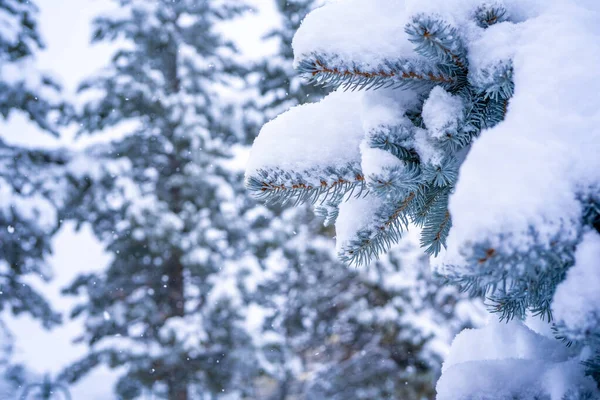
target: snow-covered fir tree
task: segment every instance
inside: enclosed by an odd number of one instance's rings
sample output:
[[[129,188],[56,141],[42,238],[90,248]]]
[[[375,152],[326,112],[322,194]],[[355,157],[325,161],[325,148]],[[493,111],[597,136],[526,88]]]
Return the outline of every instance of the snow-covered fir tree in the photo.
[[[0,311],[16,314],[27,314],[34,318],[45,328],[53,328],[61,322],[61,317],[38,289],[40,281],[45,282],[52,278],[53,273],[47,261],[52,249],[52,241],[70,204],[70,199],[75,198],[81,183],[79,175],[72,172],[71,163],[75,157],[71,152],[65,149],[36,148],[34,144],[22,145],[14,142],[22,133],[8,130],[15,129],[10,123],[12,117],[24,117],[36,127],[40,135],[58,136],[60,124],[70,111],[70,106],[60,97],[60,86],[50,75],[41,71],[36,64],[36,54],[45,47],[37,25],[38,9],[35,1],[17,0],[2,0],[0,4],[0,122],[4,123],[0,128]],[[28,386],[37,382],[40,377],[33,375],[27,366],[15,364],[12,351],[14,338],[4,317],[0,320],[0,398],[19,398]]]
[[[113,258],[105,272],[80,277],[67,289],[67,293],[84,295],[85,300],[73,310],[73,316],[85,319],[85,331],[80,339],[90,346],[89,354],[66,370],[63,376],[73,382],[101,364],[118,369],[121,375],[116,388],[119,398],[133,399],[145,394],[172,400],[232,398],[254,398],[252,382],[258,371],[251,340],[244,327],[246,282],[257,261],[245,249],[249,230],[242,213],[247,211],[246,200],[241,196],[243,176],[232,157],[232,149],[245,135],[236,129],[242,126],[229,101],[232,85],[237,85],[243,69],[235,60],[235,48],[219,32],[219,25],[242,15],[247,8],[240,1],[146,0],[119,0],[116,13],[95,19],[94,41],[114,41],[119,48],[104,72],[84,82],[81,89],[91,97],[76,117],[82,134],[106,132],[115,128],[124,132],[123,138],[88,149],[93,165],[82,166],[92,179],[75,216],[81,221],[89,222]]]
[[[13,348],[14,340],[8,329],[3,322],[0,325],[0,396],[3,398],[17,398],[22,391],[25,380],[25,371],[23,365],[15,365],[13,358]]]
[[[16,314],[27,313],[40,320],[44,327],[51,327],[60,322],[60,317],[26,277],[49,279],[52,273],[46,261],[51,249],[52,237],[59,227],[60,214],[69,190],[66,177],[69,157],[66,151],[38,149],[16,145],[7,140],[9,127],[5,124],[0,135],[0,310],[8,310]],[[30,120],[45,134],[58,135],[57,124],[68,108],[59,98],[59,86],[48,76],[36,69],[34,54],[44,46],[37,28],[37,8],[34,2],[22,0],[8,0],[0,2],[0,115],[3,120],[20,113]],[[11,132],[12,137],[18,136]]]
[[[330,220],[335,220],[338,254],[346,263],[364,265],[382,255],[412,226],[421,226],[421,245],[433,257],[436,271],[474,296],[484,297],[500,319],[513,322],[460,333],[454,343],[437,388],[437,399],[599,399],[596,379],[600,376],[598,304],[600,240],[598,229],[600,193],[599,166],[600,141],[598,101],[599,22],[600,7],[596,1],[483,1],[343,0],[311,12],[294,37],[295,65],[302,74],[335,90],[322,101],[293,109],[264,126],[255,143],[247,170],[247,187],[256,197],[272,201],[317,203]]]

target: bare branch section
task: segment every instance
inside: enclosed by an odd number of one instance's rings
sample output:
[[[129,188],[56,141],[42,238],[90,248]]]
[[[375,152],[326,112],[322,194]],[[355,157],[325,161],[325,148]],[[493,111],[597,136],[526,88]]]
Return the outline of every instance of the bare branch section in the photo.
[[[344,199],[354,196],[358,197],[365,194],[367,190],[364,176],[358,166],[349,165],[341,168],[332,167],[324,169],[307,170],[301,173],[285,171],[279,168],[269,169],[262,169],[247,177],[246,186],[253,196],[258,199],[270,203],[292,203],[296,204],[303,203],[322,203],[326,201],[338,203]]]
[[[341,87],[346,90],[365,90],[385,88],[404,88],[431,85],[454,86],[457,82],[457,78],[436,67],[418,60],[399,60],[392,62],[386,62],[374,68],[365,68],[352,63],[346,63],[335,57],[330,57],[316,55],[301,61],[298,67],[299,71],[306,76],[315,84],[334,87]]]

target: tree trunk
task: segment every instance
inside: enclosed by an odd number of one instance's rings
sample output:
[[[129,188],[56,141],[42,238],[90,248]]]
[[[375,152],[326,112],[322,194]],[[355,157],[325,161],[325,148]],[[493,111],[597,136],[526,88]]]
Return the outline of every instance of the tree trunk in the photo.
[[[172,249],[172,253],[166,265],[169,289],[168,298],[170,313],[170,317],[183,317],[185,313],[184,268],[181,261],[183,256],[178,249]],[[166,92],[170,94],[178,93],[180,90],[180,83],[178,75],[178,51],[177,46],[174,41],[170,41],[167,49],[165,49],[163,61],[163,72],[166,84]],[[186,379],[186,371],[177,368],[169,372],[172,374],[167,381],[168,389],[168,400],[189,400],[188,386]],[[171,211],[178,215],[182,211],[179,187],[172,187],[169,191],[169,198],[167,201],[170,206]],[[180,160],[172,156],[169,161],[169,169],[168,173],[169,175],[179,172]],[[174,140],[176,126],[170,126],[163,134],[171,140]]]
[[[168,400],[188,400],[188,394],[187,385],[181,382],[169,382],[168,387]]]
[[[170,313],[170,317],[183,317],[185,312],[184,283],[184,268],[181,262],[181,256],[178,254],[173,254],[169,260],[167,265],[168,287],[169,287],[168,294],[168,298]]]

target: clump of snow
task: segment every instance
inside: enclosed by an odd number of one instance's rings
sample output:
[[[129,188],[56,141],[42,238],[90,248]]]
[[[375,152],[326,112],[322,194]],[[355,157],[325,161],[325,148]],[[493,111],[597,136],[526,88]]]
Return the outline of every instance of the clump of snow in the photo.
[[[429,132],[424,129],[415,129],[414,144],[414,148],[419,155],[421,162],[428,164],[438,165],[441,162],[443,155],[439,148],[436,147],[432,141]]]
[[[356,111],[360,105],[362,93],[352,93],[334,92],[318,103],[303,105],[294,108],[265,125],[254,143],[247,166],[247,175],[252,175],[258,170],[276,167],[284,170],[303,171],[315,168],[319,169],[331,166],[341,167],[353,162],[358,163],[360,159],[359,145],[363,137],[360,116]]]
[[[398,60],[404,57],[417,58],[403,26],[408,22],[403,0],[347,0],[342,2],[331,3],[321,8],[315,10],[306,17],[294,38],[293,45],[296,65],[301,61],[308,58],[314,58],[315,53],[321,57],[328,55],[336,55],[337,59],[344,60],[352,60],[354,64],[362,68],[375,68],[385,64],[389,60]],[[378,21],[375,23],[365,23],[365,21]],[[323,60],[329,62],[334,60]]]
[[[382,203],[381,199],[375,196],[368,195],[357,198],[352,198],[345,202],[342,202],[339,207],[339,215],[336,221],[335,227],[336,231],[336,249],[339,253],[348,245],[348,241],[355,239],[357,232],[372,224],[375,217],[375,213]]]
[[[472,20],[475,10],[484,3],[480,0],[433,0],[425,2],[421,0],[347,0],[330,3],[310,13],[304,21],[294,38],[293,44],[296,66],[303,60],[313,58],[316,54],[323,61],[333,63],[350,60],[357,67],[367,69],[376,68],[386,65],[386,61],[406,59],[421,60],[420,56],[416,55],[403,28],[412,16],[422,13],[443,15],[447,22],[464,29],[464,33],[469,37],[475,34],[475,25]],[[519,22],[539,15],[547,4],[545,0],[506,0],[495,4],[503,4],[510,11],[512,21]],[[365,21],[377,21],[377,23],[365,23]]]
[[[378,134],[387,133],[401,126],[406,127],[408,132],[413,123],[405,116],[406,110],[415,107],[418,103],[417,96],[412,92],[385,89],[365,93],[361,110],[361,117],[363,128],[366,138],[361,144],[361,165],[363,173],[368,178],[379,174],[387,169],[404,167],[404,163],[390,152],[370,147],[369,138]],[[413,139],[407,136],[407,145]]]
[[[364,131],[368,133],[388,127],[395,127],[401,125],[411,126],[412,124],[405,115],[405,112],[418,106],[419,100],[415,92],[389,89],[381,89],[374,91],[368,91],[364,93],[362,108],[360,109],[362,122]]]
[[[575,253],[575,265],[567,272],[567,278],[557,288],[553,301],[553,310],[556,320],[562,322],[568,329],[580,332],[590,331],[600,323],[600,276],[600,235],[596,232],[588,232],[584,236]]]
[[[471,361],[486,360],[519,359],[527,359],[531,360],[542,359],[550,361],[558,361],[566,359],[571,354],[568,348],[559,342],[544,337],[536,333],[521,323],[513,321],[508,323],[492,322],[486,327],[479,329],[466,329],[457,336],[452,345],[452,350],[443,365],[443,372],[455,365]]]
[[[411,15],[419,13],[424,13],[441,15],[451,23],[456,24],[463,24],[467,21],[471,20],[477,8],[485,4],[492,6],[503,6],[507,9],[511,21],[516,22],[521,22],[539,15],[545,8],[550,0],[450,0],[430,0],[426,1],[418,0],[405,0],[407,13]]]
[[[437,386],[438,395],[436,400],[460,400],[483,399],[489,400],[536,399],[563,400],[567,394],[578,392],[591,393],[598,396],[594,381],[590,378],[585,376],[583,366],[576,360],[553,364],[549,364],[543,360],[526,360],[504,359],[505,360],[471,362],[458,365],[442,375]]]
[[[376,176],[387,169],[398,168],[406,168],[404,163],[390,152],[379,149],[369,147],[368,144],[363,142],[360,147],[361,149],[362,170],[367,179]]]
[[[423,106],[422,114],[424,122],[432,137],[438,139],[442,137],[448,130],[453,131],[457,130],[463,110],[464,106],[460,97],[452,95],[439,86],[431,90],[428,98],[425,102]]]
[[[502,323],[492,322],[486,327],[479,329],[468,329],[456,336],[442,370],[442,376],[437,384],[438,400],[464,400],[476,398],[494,400],[502,400],[515,398],[548,398],[552,400],[561,400],[571,391],[575,390],[589,393],[593,396],[600,395],[592,378],[586,376],[575,349],[570,349],[560,342],[537,334],[519,322]]]
[[[485,71],[501,63],[514,59],[515,54],[518,50],[518,46],[513,45],[522,39],[523,30],[521,24],[505,23],[501,23],[489,27],[471,40],[468,45],[469,50],[468,57],[470,68],[471,79],[476,82],[481,79],[480,75],[482,71]]]
[[[26,222],[33,223],[42,230],[48,232],[52,230],[56,223],[57,219],[57,213],[56,208],[50,199],[38,193],[34,193],[30,195],[22,195],[14,191],[9,183],[4,178],[0,178],[0,215],[5,216],[5,220],[11,220],[14,213]],[[2,229],[8,229],[9,234],[14,232],[15,228],[11,226],[7,227],[2,227]]]

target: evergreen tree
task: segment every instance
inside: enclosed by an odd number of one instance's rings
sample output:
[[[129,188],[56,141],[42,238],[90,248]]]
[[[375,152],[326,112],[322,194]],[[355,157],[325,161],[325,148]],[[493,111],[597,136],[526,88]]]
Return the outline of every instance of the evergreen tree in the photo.
[[[90,345],[89,354],[66,370],[62,376],[74,382],[100,364],[123,369],[116,390],[121,399],[133,399],[151,391],[154,396],[172,400],[230,398],[254,398],[252,382],[258,372],[249,335],[244,331],[246,280],[257,261],[246,250],[246,200],[237,198],[243,177],[232,165],[232,146],[245,139],[234,108],[227,100],[227,95],[244,71],[235,61],[235,47],[219,33],[219,24],[241,15],[247,8],[239,1],[162,0],[153,2],[142,0],[119,0],[119,13],[96,19],[93,41],[117,41],[120,47],[103,73],[83,83],[81,88],[93,97],[76,117],[83,133],[95,133],[121,126],[127,132],[123,138],[88,150],[91,159],[95,161],[89,172],[91,179],[82,202],[73,217],[91,223],[96,234],[114,258],[104,273],[81,276],[67,289],[67,293],[84,295],[86,300],[73,310],[73,316],[85,318],[85,331],[80,339]]]
[[[12,358],[13,348],[13,338],[4,323],[0,323],[0,395],[3,398],[17,398],[19,391],[22,389],[25,382],[25,372],[23,367],[18,365],[14,365]]]
[[[460,334],[455,341],[438,387],[438,399],[592,399],[600,396],[592,377],[598,378],[598,306],[599,204],[597,99],[579,97],[581,92],[596,93],[596,64],[598,57],[597,2],[550,2],[540,7],[532,2],[431,1],[426,4],[390,0],[334,2],[310,14],[294,38],[295,63],[300,72],[317,83],[339,89],[320,102],[290,110],[264,127],[255,143],[247,170],[247,187],[257,197],[269,201],[318,203],[328,219],[335,220],[339,257],[350,264],[364,265],[387,252],[410,226],[421,226],[421,243],[427,253],[438,257],[435,262],[439,272],[474,296],[484,297],[502,320],[523,320],[528,316],[551,322],[555,337],[567,343],[544,337],[517,322]],[[552,71],[560,63],[562,74]]]
[[[59,225],[61,211],[65,204],[66,193],[72,189],[67,178],[70,156],[66,151],[38,149],[11,144],[6,138],[0,137],[0,228],[0,310],[9,310],[16,314],[27,313],[36,318],[46,327],[51,327],[60,322],[60,317],[37,290],[32,287],[25,276],[35,276],[47,280],[52,275],[46,259],[51,250],[51,240]],[[52,79],[35,69],[35,53],[44,46],[37,28],[37,8],[34,2],[22,0],[4,0],[0,4],[0,115],[5,119],[16,112],[26,116],[44,133],[58,136],[57,123],[69,108],[58,97],[59,87]]]
[[[61,322],[61,316],[32,284],[37,278],[47,282],[53,275],[47,259],[50,254],[53,237],[60,227],[65,211],[69,206],[68,198],[73,198],[79,189],[79,176],[72,171],[73,154],[65,149],[45,149],[11,143],[10,137],[16,137],[15,133],[6,131],[11,126],[6,123],[0,138],[0,309],[17,315],[26,313],[40,322],[44,328],[52,328]],[[0,117],[7,122],[14,114],[21,114],[37,127],[40,133],[57,137],[60,124],[70,111],[70,106],[60,99],[60,87],[52,77],[39,71],[35,62],[36,53],[45,47],[37,26],[38,9],[33,1],[17,0],[2,0],[0,4]],[[23,365],[16,365],[12,358],[13,336],[8,325],[0,320],[0,398],[18,398],[26,387],[39,379]]]

